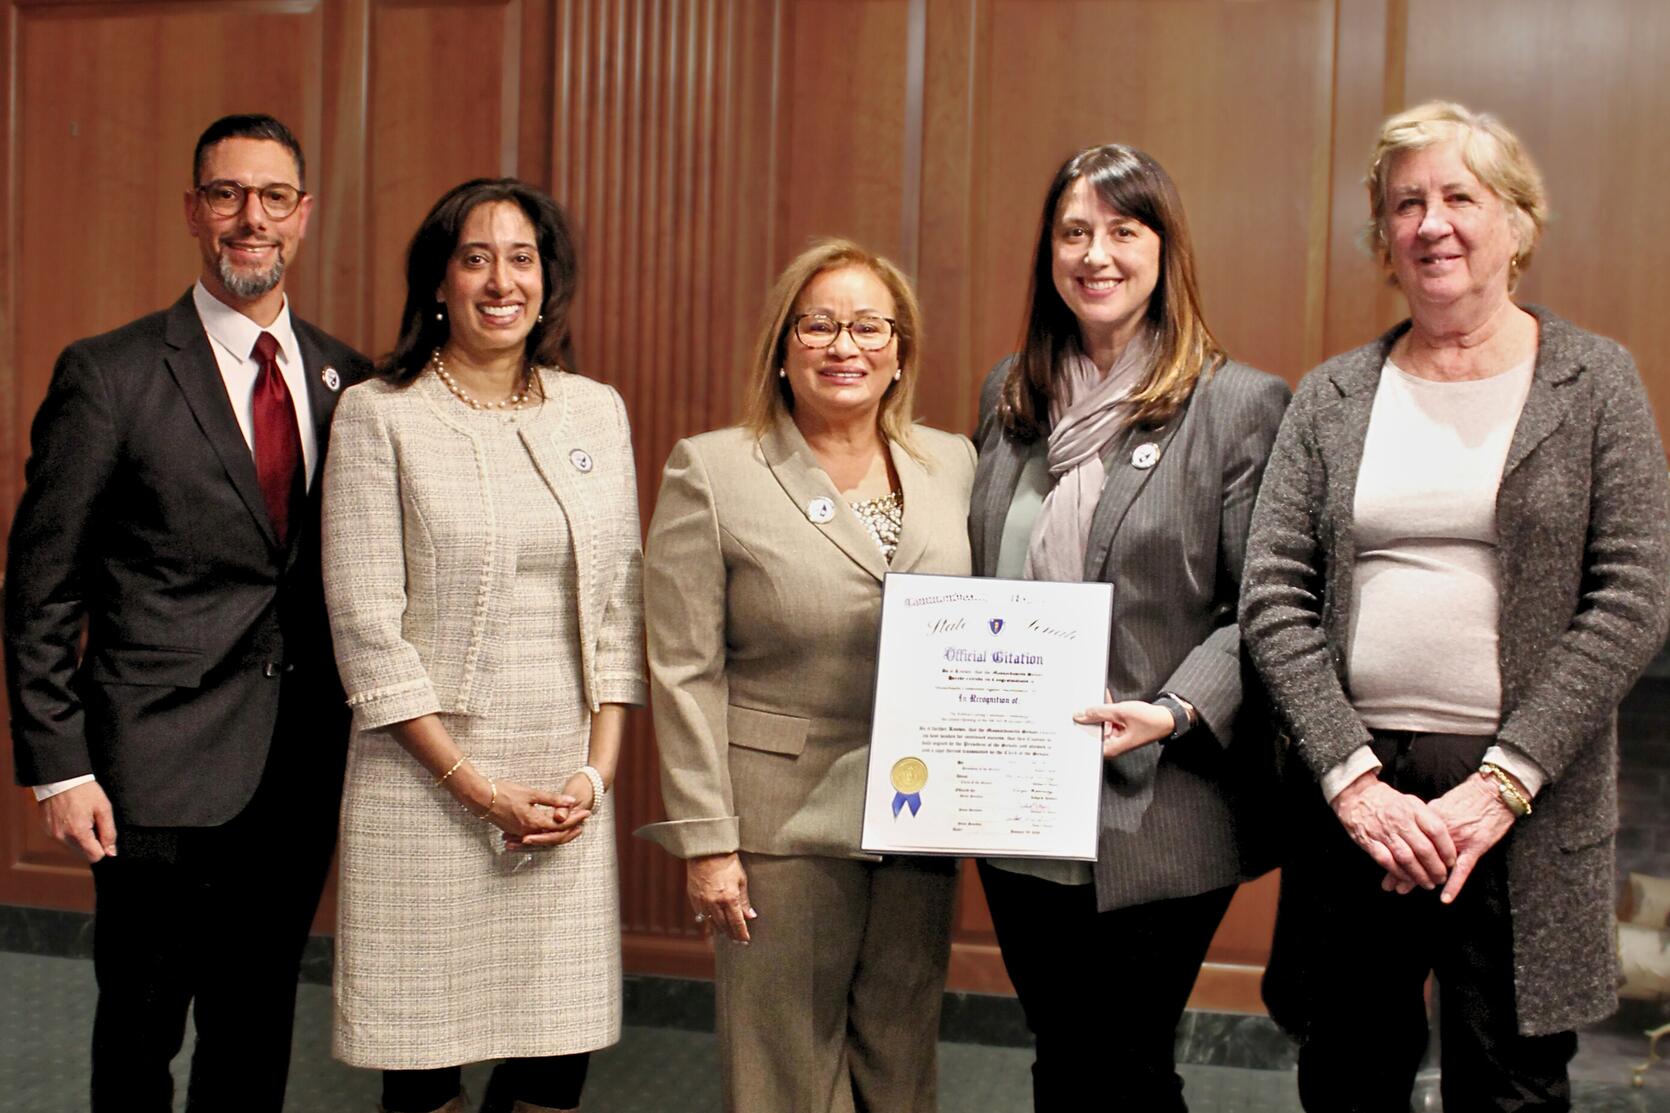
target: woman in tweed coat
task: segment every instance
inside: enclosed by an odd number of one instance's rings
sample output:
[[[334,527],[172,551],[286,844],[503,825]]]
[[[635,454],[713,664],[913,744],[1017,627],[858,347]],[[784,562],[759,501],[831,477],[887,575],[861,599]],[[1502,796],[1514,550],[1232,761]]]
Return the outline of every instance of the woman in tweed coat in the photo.
[[[500,1057],[484,1108],[529,1112],[577,1107],[589,1051],[617,1042],[621,1020],[618,901],[609,788],[619,753],[625,706],[646,699],[641,657],[641,572],[633,461],[623,405],[613,389],[561,370],[576,260],[563,215],[549,198],[514,180],[473,180],[440,199],[412,240],[402,338],[376,380],[347,391],[337,413],[325,483],[325,584],[340,672],[355,717],[342,819],[334,1051],[347,1063],[384,1070],[383,1108],[391,1113],[461,1110],[460,1064]]]
[[[1101,580],[1114,585],[1108,688],[1115,703],[1090,709],[1080,721],[1105,722],[1101,830],[1095,864],[985,859],[979,869],[1004,960],[1036,1040],[1034,1104],[1041,1111],[1119,1106],[1159,1113],[1186,1109],[1174,1060],[1175,1031],[1211,940],[1239,883],[1269,869],[1272,848],[1259,814],[1274,778],[1267,718],[1256,690],[1244,693],[1236,604],[1246,531],[1264,462],[1290,394],[1283,381],[1226,359],[1202,320],[1182,200],[1166,172],[1147,154],[1118,144],[1083,150],[1061,166],[1045,197],[1036,244],[1026,345],[992,370],[981,396],[978,464],[968,526],[977,574],[1059,580]],[[1085,998],[1105,1003],[1097,1024],[1082,1019]]]
[[[1612,921],[1617,703],[1666,636],[1670,506],[1663,451],[1635,364],[1621,347],[1510,297],[1543,223],[1542,183],[1514,137],[1492,118],[1438,102],[1393,117],[1383,126],[1369,177],[1373,239],[1412,316],[1372,344],[1330,360],[1305,378],[1280,432],[1254,517],[1242,602],[1242,629],[1292,735],[1299,794],[1265,995],[1274,1017],[1300,1038],[1299,1092],[1308,1110],[1405,1110],[1428,1035],[1421,987],[1431,971],[1439,978],[1445,1109],[1568,1109],[1573,1030],[1615,1007],[1616,963]]]

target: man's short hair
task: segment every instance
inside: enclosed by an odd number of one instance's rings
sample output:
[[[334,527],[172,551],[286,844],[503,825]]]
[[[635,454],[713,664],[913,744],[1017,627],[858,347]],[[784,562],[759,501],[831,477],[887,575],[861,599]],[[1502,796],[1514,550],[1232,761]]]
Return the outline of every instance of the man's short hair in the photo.
[[[301,146],[287,126],[272,116],[264,114],[235,114],[221,117],[209,125],[199,137],[194,152],[192,184],[201,186],[200,178],[208,149],[225,140],[235,138],[248,138],[274,141],[284,146],[291,154],[295,162],[299,187],[305,190],[305,162]]]

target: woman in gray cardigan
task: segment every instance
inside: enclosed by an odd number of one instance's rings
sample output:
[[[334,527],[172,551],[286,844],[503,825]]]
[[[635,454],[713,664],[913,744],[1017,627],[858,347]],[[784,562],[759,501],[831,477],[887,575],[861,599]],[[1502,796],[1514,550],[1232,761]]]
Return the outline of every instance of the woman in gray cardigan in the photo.
[[[1242,631],[1287,725],[1298,762],[1295,823],[1264,994],[1273,1016],[1300,1039],[1299,1092],[1307,1110],[1404,1112],[1428,1035],[1421,987],[1430,971],[1439,978],[1446,1109],[1568,1109],[1573,1030],[1616,1007],[1612,918],[1617,703],[1666,636],[1670,506],[1663,451],[1635,364],[1621,347],[1510,297],[1545,220],[1541,180],[1516,139],[1493,118],[1437,102],[1392,117],[1383,125],[1368,179],[1374,242],[1412,317],[1371,344],[1328,361],[1302,382],[1274,448],[1253,520],[1241,607]]]

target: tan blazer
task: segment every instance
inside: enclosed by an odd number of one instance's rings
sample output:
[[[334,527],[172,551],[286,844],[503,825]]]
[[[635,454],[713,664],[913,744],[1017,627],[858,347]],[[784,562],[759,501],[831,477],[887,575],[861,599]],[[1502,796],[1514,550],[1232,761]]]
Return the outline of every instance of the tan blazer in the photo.
[[[926,467],[896,444],[890,451],[904,494],[904,523],[892,566],[817,462],[792,420],[785,416],[762,438],[737,427],[680,440],[668,460],[646,547],[645,604],[653,707],[668,819],[637,832],[684,858],[742,850],[765,854],[858,857],[883,576],[889,571],[967,575],[971,569],[966,520],[976,454],[967,438],[918,426],[913,433]],[[822,525],[810,520],[808,505],[821,497],[833,504],[834,516]]]

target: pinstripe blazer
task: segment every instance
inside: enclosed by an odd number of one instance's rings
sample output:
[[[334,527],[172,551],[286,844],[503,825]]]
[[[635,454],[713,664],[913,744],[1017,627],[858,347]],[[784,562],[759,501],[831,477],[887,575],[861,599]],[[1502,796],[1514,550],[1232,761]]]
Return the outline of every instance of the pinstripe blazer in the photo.
[[[890,451],[903,491],[904,521],[892,565],[815,460],[793,421],[784,414],[762,438],[743,428],[722,429],[679,441],[667,462],[646,545],[645,595],[652,701],[668,820],[636,832],[683,858],[742,850],[766,854],[860,858],[860,836],[883,577],[889,571],[968,575],[969,555],[964,525],[974,462],[973,447],[961,436],[917,426],[912,435],[929,462],[924,466],[895,444]],[[818,496],[831,500],[837,513],[822,525],[808,519],[807,505]]]
[[[1201,726],[1175,742],[1148,746],[1104,765],[1102,827],[1094,873],[1099,908],[1104,910],[1203,892],[1258,876],[1271,865],[1273,847],[1260,809],[1273,800],[1273,733],[1261,698],[1244,699],[1244,684],[1257,684],[1242,657],[1236,611],[1248,525],[1265,461],[1290,395],[1282,380],[1233,362],[1201,381],[1186,404],[1162,426],[1133,426],[1114,437],[1087,547],[1084,579],[1114,585],[1108,687],[1115,700],[1150,699],[1161,691],[1175,691],[1199,710]],[[976,473],[968,526],[975,574],[994,575],[1003,527],[1025,459],[1043,445],[1022,445],[1004,433],[997,408],[1010,359],[992,369],[982,390]],[[1160,448],[1159,462],[1146,470],[1132,465],[1133,450],[1146,443]]]

